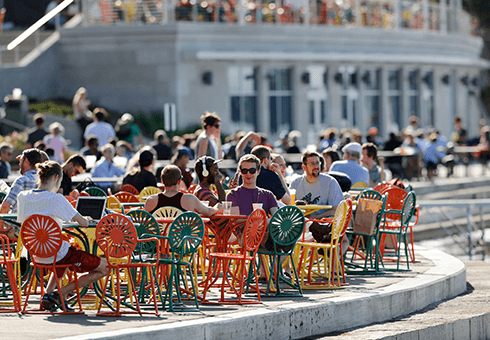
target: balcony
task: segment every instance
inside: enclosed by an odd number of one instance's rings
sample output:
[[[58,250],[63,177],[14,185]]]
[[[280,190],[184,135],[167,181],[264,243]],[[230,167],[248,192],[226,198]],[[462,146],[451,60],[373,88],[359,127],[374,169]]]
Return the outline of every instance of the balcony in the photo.
[[[435,2],[427,0],[296,0],[254,1],[244,0],[240,1],[230,0],[225,1],[187,0],[82,0],[84,11],[84,24],[88,26],[111,25],[135,25],[164,24],[176,22],[213,23],[224,25],[280,25],[325,26],[348,28],[364,28],[380,30],[400,30],[433,32],[442,34],[451,33],[473,34],[474,24],[469,15],[461,9],[461,0],[439,0]]]

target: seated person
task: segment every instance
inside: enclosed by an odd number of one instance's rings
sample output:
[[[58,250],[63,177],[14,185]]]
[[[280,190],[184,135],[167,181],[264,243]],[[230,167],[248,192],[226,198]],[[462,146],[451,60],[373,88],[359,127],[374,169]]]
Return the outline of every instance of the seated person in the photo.
[[[194,195],[201,201],[208,201],[210,206],[214,206],[219,203],[225,200],[225,193],[223,186],[221,182],[222,176],[218,168],[218,163],[220,162],[209,156],[202,156],[195,164],[195,171],[199,179],[199,184],[195,190]],[[217,189],[217,194],[210,188],[211,184],[215,185]],[[204,163],[207,173],[204,177]]]
[[[333,162],[330,168],[330,171],[336,171],[344,173],[348,175],[353,185],[358,182],[363,182],[369,188],[369,171],[359,163],[362,155],[362,148],[360,144],[355,142],[353,142],[346,145],[342,148],[343,156],[343,160]]]
[[[92,178],[103,177],[116,177],[121,176],[125,174],[125,170],[118,167],[113,163],[113,159],[115,155],[115,147],[111,144],[105,144],[101,149],[103,157],[102,159],[98,161],[92,171]],[[94,184],[99,186],[103,189],[107,191],[109,188],[115,191],[120,188],[115,188],[113,182],[98,182]]]
[[[227,196],[227,201],[232,201],[232,213],[249,216],[253,210],[253,203],[262,203],[265,213],[272,214],[279,208],[275,196],[271,191],[257,187],[256,183],[260,170],[260,161],[255,155],[249,154],[240,158],[238,168],[242,176],[243,181],[242,185],[230,190]],[[270,250],[273,247],[272,243],[268,238],[268,234],[266,234],[261,244],[263,246]],[[237,228],[236,231],[240,243],[242,239],[243,228]]]
[[[153,173],[149,171],[150,168],[153,163],[154,157],[153,153],[148,150],[143,150],[139,155],[138,161],[140,169],[132,172],[126,175],[123,180],[123,184],[132,184],[140,193],[146,186],[151,186],[156,187],[157,185],[156,179]]]
[[[74,209],[65,197],[57,192],[60,187],[63,175],[62,167],[57,162],[51,161],[37,164],[37,173],[40,183],[39,188],[21,192],[17,195],[18,209],[18,221],[22,222],[30,216],[34,214],[46,215],[53,218],[61,225],[62,221],[73,221],[84,227],[88,226],[91,217],[84,217]],[[79,288],[83,287],[97,281],[108,274],[107,261],[95,255],[79,250],[72,246],[64,240],[56,256],[57,264],[73,264],[78,272],[83,273],[87,273],[79,278]],[[66,304],[67,295],[76,289],[73,281],[62,287],[60,291],[55,291],[56,283],[52,273],[41,301],[43,308],[49,311],[64,301],[65,307],[68,311],[74,310]],[[54,258],[37,258],[33,256],[35,262],[48,264],[53,262]],[[63,276],[63,272],[58,272],[59,277]]]
[[[193,211],[205,216],[210,216],[220,212],[223,210],[220,202],[213,207],[207,207],[200,202],[198,198],[191,194],[185,194],[178,191],[179,184],[182,180],[182,174],[179,168],[174,165],[168,165],[163,170],[161,176],[161,180],[165,187],[165,191],[154,195],[149,196],[145,203],[144,209],[151,213],[155,212],[159,208],[168,206],[177,208],[183,211]]]

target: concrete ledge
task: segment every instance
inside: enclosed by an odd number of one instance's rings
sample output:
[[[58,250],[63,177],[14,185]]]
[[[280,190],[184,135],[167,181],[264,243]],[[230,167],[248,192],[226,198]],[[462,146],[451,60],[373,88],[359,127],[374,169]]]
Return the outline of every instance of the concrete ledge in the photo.
[[[435,250],[417,249],[418,253],[434,263],[434,267],[422,274],[389,286],[364,292],[357,292],[343,296],[304,303],[293,303],[277,307],[264,308],[195,320],[161,325],[136,328],[64,338],[65,340],[92,339],[116,339],[121,340],[138,338],[139,340],[148,339],[167,339],[184,338],[188,340],[199,339],[298,339],[390,320],[423,309],[432,303],[457,296],[466,290],[466,270],[464,264],[457,259],[440,251]]]

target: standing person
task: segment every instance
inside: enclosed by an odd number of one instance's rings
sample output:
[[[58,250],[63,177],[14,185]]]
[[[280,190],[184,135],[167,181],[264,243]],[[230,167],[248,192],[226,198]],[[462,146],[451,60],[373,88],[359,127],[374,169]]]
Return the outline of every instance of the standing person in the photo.
[[[13,146],[10,144],[6,142],[2,142],[1,144],[0,142],[0,178],[8,178],[11,172],[11,167],[10,162],[12,157],[13,151]]]
[[[454,130],[452,134],[452,140],[455,144],[460,145],[465,145],[467,141],[468,137],[466,129],[463,126],[461,117],[455,115],[454,120]]]
[[[199,179],[199,183],[194,192],[194,195],[201,201],[208,201],[210,206],[214,206],[219,203],[225,201],[225,192],[221,181],[223,177],[219,171],[218,164],[220,161],[208,156],[203,156],[195,162],[195,171]],[[217,194],[209,187],[213,184],[216,186]]]
[[[375,144],[371,142],[362,144],[362,157],[361,161],[363,166],[367,168],[369,172],[369,187],[375,187],[377,184],[382,182],[382,171],[380,167],[376,164],[377,158],[377,148]]]
[[[362,148],[360,144],[356,142],[352,142],[342,147],[343,156],[343,160],[334,162],[330,167],[330,171],[336,171],[344,173],[348,175],[352,183],[362,182],[369,186],[369,173],[367,169],[360,165],[360,160],[362,152]]]
[[[41,141],[43,140],[45,136],[49,134],[49,132],[44,129],[45,118],[44,114],[40,113],[38,113],[34,115],[33,119],[34,123],[36,126],[28,130],[28,137],[25,148],[28,149],[32,148],[36,142]]]
[[[139,170],[134,171],[126,175],[123,180],[123,184],[132,184],[140,193],[146,186],[152,186],[157,187],[156,176],[151,172],[149,170],[152,164],[153,164],[154,156],[152,152],[148,150],[144,150],[140,152],[138,161],[139,165]]]
[[[135,150],[139,150],[143,146],[145,145],[142,134],[141,130],[135,122],[133,115],[129,113],[125,113],[117,122],[115,130],[116,132],[116,136],[121,140],[123,140],[129,143],[133,146]],[[139,144],[135,146],[134,138],[137,137]]]
[[[113,163],[113,159],[115,155],[115,149],[113,145],[108,143],[101,148],[101,152],[104,157],[98,161],[92,171],[92,177],[96,178],[99,177],[116,177],[125,175],[125,170],[118,167]],[[115,187],[115,184],[111,182],[98,182],[94,184],[99,186],[106,191],[110,188],[113,192],[118,191],[119,187]]]
[[[221,138],[221,129],[220,131],[221,120],[217,114],[215,113],[206,112],[205,114],[201,116],[203,131],[198,137],[196,143],[196,158],[199,158],[203,156],[210,156],[216,159],[222,159]]]
[[[86,163],[84,159],[81,155],[73,155],[62,165],[63,173],[61,184],[58,192],[65,196],[69,195],[73,197],[73,198],[77,198],[79,193],[77,189],[72,189],[72,182],[71,177],[75,176],[83,172],[86,168]]]
[[[74,221],[83,227],[87,227],[91,218],[80,215],[66,199],[61,194],[57,193],[60,187],[63,175],[61,166],[57,163],[53,161],[49,161],[37,165],[37,172],[39,179],[39,188],[19,193],[17,198],[18,204],[18,221],[22,222],[32,215],[37,214],[49,216],[55,219],[58,223],[58,227],[61,228],[61,221]],[[64,239],[61,246],[56,256],[56,264],[71,264],[75,266],[77,272],[84,273],[88,273],[78,278],[79,288],[86,286],[97,281],[108,274],[107,261],[95,255],[79,250],[72,246]],[[45,310],[50,311],[63,302],[67,311],[73,311],[72,307],[68,306],[66,300],[69,293],[75,290],[75,284],[73,281],[62,287],[60,291],[55,291],[56,286],[56,282],[53,274],[51,274],[44,294],[41,300],[41,304]],[[33,260],[38,263],[49,264],[53,262],[54,257],[48,258],[40,258],[33,255]],[[57,276],[61,277],[64,271],[60,271]]]
[[[59,163],[65,162],[65,154],[66,140],[63,138],[64,128],[60,123],[56,122],[50,125],[49,128],[51,134],[45,136],[43,140],[45,142],[46,146],[52,148],[54,151],[54,159]]]
[[[80,87],[77,91],[72,101],[73,114],[80,128],[81,134],[81,145],[85,145],[85,139],[83,135],[86,128],[91,122],[92,111],[91,113],[88,108],[91,102],[87,98],[87,92],[84,87]]]
[[[86,127],[84,134],[85,139],[88,139],[90,135],[94,135],[98,140],[100,145],[104,145],[108,143],[110,138],[115,136],[115,132],[113,127],[108,123],[104,121],[107,115],[107,111],[102,108],[96,108],[93,113],[94,113],[94,121]]]
[[[168,165],[163,170],[161,176],[161,180],[165,187],[165,191],[151,196],[146,200],[144,208],[147,211],[151,213],[162,207],[169,206],[175,207],[183,211],[193,211],[205,216],[210,216],[222,211],[223,209],[220,203],[216,204],[214,207],[212,206],[207,207],[200,202],[193,194],[185,194],[179,191],[179,182],[181,182],[182,175],[179,168],[174,165]]]
[[[332,177],[319,171],[321,171],[321,155],[313,151],[307,151],[302,156],[302,167],[304,171],[303,175],[293,180],[290,185],[290,189],[296,189],[296,200],[300,200],[306,202],[307,204],[330,205],[333,207],[327,210],[321,210],[310,215],[317,219],[333,216],[339,203],[343,200],[343,195],[340,187],[337,181]]]

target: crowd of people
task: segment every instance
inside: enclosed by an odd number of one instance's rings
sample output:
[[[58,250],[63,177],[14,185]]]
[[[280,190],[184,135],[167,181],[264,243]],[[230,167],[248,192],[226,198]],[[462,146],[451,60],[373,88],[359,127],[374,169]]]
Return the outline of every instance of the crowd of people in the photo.
[[[267,214],[272,214],[281,206],[293,204],[307,204],[330,205],[331,209],[317,211],[312,216],[316,219],[333,216],[345,193],[353,184],[371,188],[384,180],[385,171],[383,165],[396,177],[421,177],[421,169],[425,166],[429,179],[434,176],[438,166],[447,156],[447,141],[434,130],[426,137],[425,131],[419,129],[417,117],[411,117],[410,124],[399,137],[393,132],[385,143],[381,141],[375,128],[370,128],[365,140],[359,130],[340,130],[330,128],[322,132],[315,150],[308,149],[302,153],[300,164],[286,164],[285,154],[301,154],[300,143],[301,135],[297,130],[282,134],[274,145],[269,144],[266,135],[256,132],[238,132],[226,138],[222,145],[221,134],[221,119],[217,114],[207,112],[202,115],[202,129],[192,135],[174,136],[171,140],[164,130],[155,131],[153,142],[145,146],[141,130],[130,113],[126,113],[118,120],[115,128],[107,122],[107,111],[96,107],[91,114],[87,114],[86,90],[77,91],[73,104],[79,126],[84,129],[84,147],[78,152],[67,157],[67,141],[63,138],[64,127],[58,123],[51,124],[48,131],[44,129],[45,117],[41,113],[34,116],[35,127],[29,130],[25,149],[18,157],[20,174],[9,187],[0,179],[0,186],[6,195],[0,207],[0,213],[16,213],[20,222],[37,213],[45,214],[60,221],[73,221],[83,226],[91,219],[80,215],[63,196],[77,198],[80,193],[71,178],[89,170],[94,183],[110,195],[120,190],[122,185],[130,184],[139,191],[162,184],[162,191],[147,198],[144,209],[151,213],[164,206],[172,206],[185,211],[194,211],[207,217],[223,211],[222,201],[232,202],[232,212],[249,216],[255,203],[261,203]],[[104,260],[64,244],[56,257],[57,263],[79,263],[79,271],[88,273],[79,281],[82,286],[88,284],[108,273]],[[51,280],[41,303],[49,310],[61,302],[74,287],[67,285],[57,293]],[[0,143],[0,178],[8,177],[12,170],[13,145]],[[452,143],[463,146],[469,141],[460,118],[456,117]],[[0,221],[0,232],[12,239],[18,238],[19,229]],[[488,153],[490,128],[483,126],[480,142],[482,156]],[[218,167],[222,159],[231,159],[237,162],[237,171],[223,172]],[[393,151],[402,147],[408,158],[396,152],[383,163],[377,156],[378,150]],[[155,160],[168,160],[170,164],[158,169],[154,167]],[[90,155],[97,160],[90,169],[87,160]],[[262,246],[268,248],[273,246],[265,237]],[[126,160],[126,166],[116,162],[116,156]],[[195,160],[193,169],[188,169],[189,160]]]

